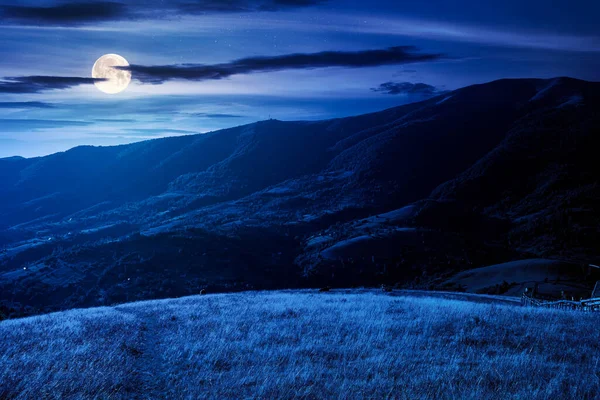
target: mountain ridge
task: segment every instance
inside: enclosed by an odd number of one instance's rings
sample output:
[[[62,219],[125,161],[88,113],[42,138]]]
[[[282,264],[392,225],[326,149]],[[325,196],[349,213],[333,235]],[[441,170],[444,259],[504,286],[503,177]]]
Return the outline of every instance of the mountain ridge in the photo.
[[[0,247],[0,284],[4,299],[39,307],[41,297],[51,295],[54,308],[106,304],[130,296],[141,299],[193,293],[203,287],[225,290],[254,288],[391,283],[436,288],[446,277],[462,270],[526,258],[552,258],[579,264],[598,256],[595,250],[598,216],[591,205],[598,196],[598,177],[593,171],[593,149],[597,147],[599,84],[567,78],[502,80],[460,89],[423,101],[360,116],[312,122],[268,120],[201,135],[182,136],[111,147],[79,147],[43,158],[0,160]]]

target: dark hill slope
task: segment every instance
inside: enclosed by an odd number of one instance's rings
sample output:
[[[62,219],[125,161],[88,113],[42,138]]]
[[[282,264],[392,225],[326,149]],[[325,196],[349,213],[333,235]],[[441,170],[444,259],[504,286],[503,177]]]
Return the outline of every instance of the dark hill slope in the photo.
[[[502,141],[507,133],[528,111],[522,106],[542,88],[545,81],[530,80],[502,81],[461,90],[423,102],[368,116],[375,125],[366,129],[354,128],[355,134],[346,126],[352,126],[361,118],[338,120],[329,123],[325,132],[326,142],[320,135],[296,134],[298,141],[293,141],[289,150],[279,152],[284,156],[264,153],[256,160],[258,152],[242,152],[203,173],[183,176],[170,188],[180,194],[194,188],[195,193],[213,194],[209,191],[227,185],[239,188],[266,178],[261,175],[274,176],[265,188],[255,184],[252,188],[254,193],[235,202],[219,203],[209,209],[193,209],[190,215],[162,221],[167,225],[195,225],[199,215],[218,216],[219,220],[229,215],[231,221],[251,216],[253,220],[287,222],[325,217],[330,222],[332,213],[357,216],[392,209],[427,196],[432,189],[468,168]],[[298,171],[298,161],[311,159],[319,171],[315,173],[309,168]],[[291,179],[281,179],[290,167],[299,172]],[[290,123],[267,121],[262,124],[273,126],[284,125],[291,129]],[[303,125],[304,130],[314,130],[323,123]],[[287,135],[272,137],[274,141],[289,140]],[[187,206],[190,198],[186,195],[181,207]],[[291,149],[299,149],[299,156]],[[277,132],[285,129],[271,129]],[[350,213],[343,211],[358,210]]]
[[[534,96],[520,106],[524,113],[508,129],[503,140],[464,172],[437,187],[427,199],[416,202],[412,207],[366,219],[360,219],[321,231],[308,240],[297,262],[321,276],[341,266],[348,271],[348,262],[358,266],[352,269],[374,271],[389,276],[390,264],[396,267],[395,279],[411,279],[414,284],[429,286],[442,282],[441,276],[468,268],[526,257],[545,257],[571,263],[581,279],[593,279],[587,264],[600,262],[600,217],[596,204],[600,204],[599,175],[595,166],[600,140],[600,84],[563,78],[541,82]],[[398,231],[398,227],[411,227],[411,231]],[[487,85],[463,90],[480,89]]]
[[[54,221],[105,201],[111,202],[113,208],[125,202],[142,200],[169,190],[200,194],[219,194],[218,200],[234,198],[299,175],[318,171],[325,166],[336,153],[330,150],[338,141],[363,129],[379,124],[385,124],[412,110],[414,104],[399,108],[357,117],[312,123],[268,121],[200,135],[160,139],[127,145],[110,147],[78,147],[66,152],[30,159],[0,159],[0,229],[42,218]]]
[[[492,151],[463,173],[435,189],[429,202],[424,205],[417,222],[457,230],[471,229],[463,221],[496,218],[510,221],[511,225],[507,240],[514,248],[541,256],[558,256],[582,261],[598,261],[600,254],[600,214],[597,206],[600,202],[600,175],[597,168],[600,145],[600,85],[565,79],[553,81],[531,101],[533,110],[508,132],[507,137]],[[439,217],[429,218],[439,212],[454,217],[441,226]]]
[[[193,293],[202,287],[224,289],[297,286],[328,283],[334,285],[369,284],[380,282],[413,282],[418,275],[428,284],[456,271],[537,255],[577,262],[597,256],[598,176],[594,167],[594,152],[598,147],[599,84],[568,79],[542,80],[505,80],[464,88],[429,100],[358,117],[314,122],[284,122],[272,120],[202,135],[163,139],[117,147],[82,147],[39,159],[0,159],[0,267],[1,298],[37,306],[42,304],[60,308]]]

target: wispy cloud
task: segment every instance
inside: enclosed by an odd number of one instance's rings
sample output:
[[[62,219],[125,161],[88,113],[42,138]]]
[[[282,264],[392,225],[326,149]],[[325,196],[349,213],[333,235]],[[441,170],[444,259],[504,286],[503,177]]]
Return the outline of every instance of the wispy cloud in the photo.
[[[332,67],[360,68],[434,61],[445,57],[440,54],[418,52],[417,48],[410,46],[397,46],[384,49],[357,51],[327,51],[315,53],[297,53],[278,56],[248,57],[227,63],[207,65],[201,64],[183,64],[148,66],[134,64],[127,67],[114,67],[121,69],[132,71],[132,78],[142,83],[159,84],[172,80],[186,80],[195,81],[218,80],[235,75],[245,75],[264,72],[271,72],[289,70],[302,70]],[[81,85],[87,85],[106,80],[101,78],[50,76],[19,76],[0,78],[0,93],[21,94],[27,94],[38,93],[51,90],[62,90]],[[43,103],[31,103],[31,106],[43,107]],[[17,104],[23,105],[27,103],[5,103],[13,105]],[[225,118],[221,114],[218,118]]]
[[[39,119],[0,119],[0,130],[14,132],[25,132],[36,131],[42,129],[50,129],[64,127],[73,127],[77,126],[79,127],[92,125],[91,122],[72,120],[61,120]]]
[[[0,80],[0,93],[22,94],[29,93],[37,93],[49,90],[61,90],[70,88],[78,85],[93,84],[94,82],[106,80],[102,79],[81,77],[41,76],[22,76],[20,77],[5,77]]]
[[[194,117],[206,118],[217,119],[227,119],[238,118],[242,118],[245,116],[233,114],[215,113],[187,113],[186,115]]]
[[[592,52],[600,52],[600,36],[571,33],[560,33],[544,30],[527,31],[525,27],[518,29],[503,29],[499,27],[483,26],[477,25],[475,21],[471,23],[457,23],[441,22],[433,20],[422,20],[397,17],[365,17],[360,24],[356,23],[356,18],[352,16],[340,16],[327,28],[332,30],[349,32],[407,37],[455,42],[475,43],[507,47],[530,48],[553,50]]]
[[[21,5],[0,5],[0,19],[6,24],[64,26],[86,25],[101,22],[127,20],[162,19],[187,15],[200,15],[210,13],[232,13],[266,11],[274,11],[318,5],[326,0],[198,0],[194,1],[184,0],[174,0],[170,1],[152,0],[131,2],[114,0],[116,1],[93,1],[89,2],[81,1],[59,2],[55,1],[50,3]]]
[[[34,101],[29,101],[27,102],[0,102],[0,109],[21,109],[38,108],[42,108],[44,109],[49,108],[53,108],[54,106],[53,104],[44,102]]]
[[[124,118],[117,118],[113,119],[109,118],[96,118],[92,120],[95,122],[114,123],[133,123],[137,122],[137,120]]]
[[[357,51],[328,51],[316,53],[300,53],[277,56],[253,57],[240,59],[227,63],[209,65],[197,64],[164,65],[154,66],[134,65],[116,68],[132,71],[132,77],[144,83],[159,84],[176,79],[198,81],[223,79],[235,75],[288,70],[309,69],[333,67],[340,67],[359,68],[420,62],[433,61],[443,58],[442,54],[420,53],[414,46],[398,46],[384,49]]]

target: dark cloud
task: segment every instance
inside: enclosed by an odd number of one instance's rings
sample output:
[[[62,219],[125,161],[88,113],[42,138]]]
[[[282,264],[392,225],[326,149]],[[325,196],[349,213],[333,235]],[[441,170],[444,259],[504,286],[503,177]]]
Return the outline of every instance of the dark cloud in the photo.
[[[276,11],[288,8],[296,8],[313,6],[321,4],[326,2],[328,0],[273,0],[262,2],[257,9],[267,11]]]
[[[21,24],[66,26],[87,24],[97,22],[177,17],[181,15],[215,13],[225,13],[267,11],[276,11],[286,9],[312,6],[325,2],[325,0],[185,0],[163,1],[159,0],[150,0],[146,1],[99,1],[57,2],[41,5],[34,4],[24,5],[0,5],[0,20],[4,23]]]
[[[97,81],[101,81],[105,79],[77,77],[39,76],[23,76],[21,77],[7,77],[0,79],[0,93],[10,93],[14,94],[33,93],[37,93],[49,90],[61,90],[84,84],[92,84]]]
[[[186,115],[197,117],[208,118],[219,119],[240,118],[245,117],[241,115],[230,114],[218,113],[189,113]]]
[[[440,60],[444,55],[418,52],[417,48],[410,46],[398,46],[385,49],[350,52],[338,51],[330,51],[303,54],[299,53],[277,56],[243,58],[227,63],[209,65],[189,64],[154,66],[133,65],[115,68],[130,70],[134,79],[144,83],[159,84],[176,79],[198,81],[223,79],[233,75],[288,70],[336,67],[360,68]],[[79,85],[92,84],[103,79],[82,77],[38,76],[22,76],[0,78],[0,93],[22,94],[35,93],[51,90],[63,90]],[[414,84],[406,82],[401,83],[387,82],[371,90],[391,94],[413,94],[432,95],[437,93],[437,88],[421,83]],[[0,102],[0,108],[32,107],[47,108],[53,106],[40,102]],[[214,118],[234,118],[239,116],[222,114],[196,115]]]
[[[392,95],[397,95],[404,94],[409,95],[432,96],[440,94],[441,92],[437,87],[423,83],[397,82],[386,82],[381,84],[376,88],[371,88],[371,90],[375,92],[379,92]]]
[[[400,64],[438,60],[444,56],[437,54],[420,53],[413,46],[398,46],[385,49],[359,51],[355,52],[333,51],[305,54],[291,54],[279,56],[242,58],[228,63],[210,65],[190,64],[155,66],[132,65],[128,67],[116,67],[131,71],[133,78],[145,83],[159,84],[169,80],[178,79],[199,81],[224,79],[233,75],[296,69],[308,69],[332,67],[348,67],[353,68]]]
[[[0,109],[15,108],[19,109],[28,108],[51,108],[55,107],[52,104],[43,102],[33,101],[27,102],[0,102]]]
[[[17,6],[8,5],[0,6],[0,16],[3,22],[8,22],[26,24],[30,23],[34,24],[67,25],[121,19],[125,17],[128,13],[127,7],[124,4],[115,2],[83,2],[79,3],[65,3],[46,6],[21,5]]]

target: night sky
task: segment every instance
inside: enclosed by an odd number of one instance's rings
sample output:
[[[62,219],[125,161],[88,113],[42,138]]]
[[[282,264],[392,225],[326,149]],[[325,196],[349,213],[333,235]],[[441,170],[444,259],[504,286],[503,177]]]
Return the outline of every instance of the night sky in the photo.
[[[81,145],[106,145],[127,143],[152,138],[204,132],[271,118],[286,120],[331,118],[375,111],[425,98],[471,84],[506,78],[567,76],[600,81],[600,1],[505,0],[494,3],[477,0],[382,1],[294,0],[209,0],[60,2],[52,1],[0,1],[0,156],[39,156]],[[126,91],[113,95],[102,93],[94,86],[90,71],[97,58],[108,53],[118,53],[129,61],[133,79]]]

